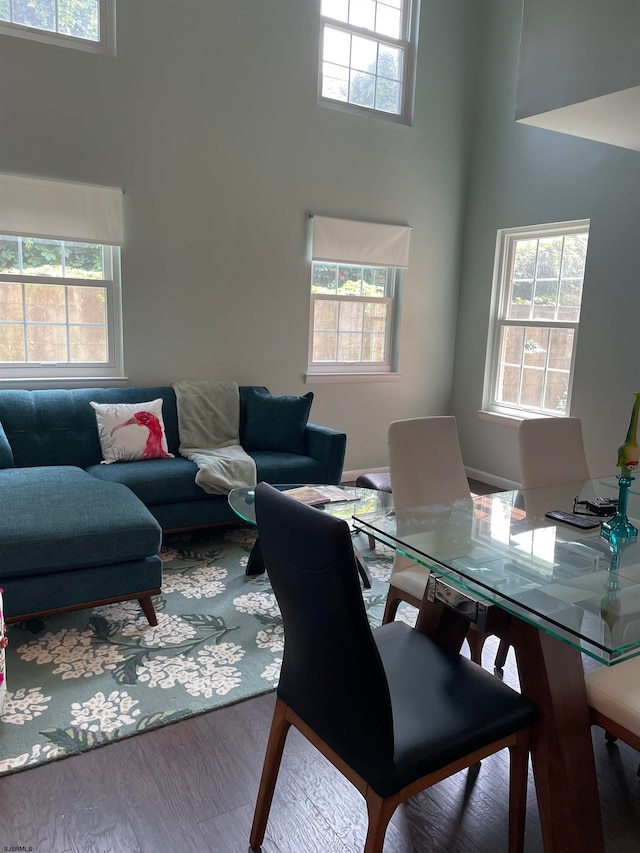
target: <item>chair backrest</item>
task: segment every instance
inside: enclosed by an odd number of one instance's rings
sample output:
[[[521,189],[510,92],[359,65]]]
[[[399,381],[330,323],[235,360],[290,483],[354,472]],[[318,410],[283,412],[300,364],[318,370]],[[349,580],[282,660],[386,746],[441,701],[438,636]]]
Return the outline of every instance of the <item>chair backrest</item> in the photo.
[[[583,442],[580,418],[536,418],[522,421],[518,437],[522,487],[528,489],[542,486],[585,481],[590,479]]]
[[[389,691],[382,663],[366,616],[349,528],[346,522],[293,500],[262,481],[256,488],[255,507],[261,548],[267,572],[282,615],[285,643],[281,672],[277,691],[280,698],[347,762],[353,764],[370,750],[372,742],[384,763],[391,766],[393,758],[393,724]]]
[[[389,464],[394,505],[399,508],[435,503],[448,503],[453,500],[470,497],[469,486],[464,467],[459,442],[456,419],[452,416],[435,416],[393,421],[388,430]]]

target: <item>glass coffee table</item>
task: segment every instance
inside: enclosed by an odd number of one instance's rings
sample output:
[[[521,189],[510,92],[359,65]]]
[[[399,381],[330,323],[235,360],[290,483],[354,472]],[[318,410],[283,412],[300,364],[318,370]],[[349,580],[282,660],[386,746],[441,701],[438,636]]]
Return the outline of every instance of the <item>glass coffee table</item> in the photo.
[[[351,528],[352,516],[356,514],[375,512],[392,506],[392,494],[360,487],[340,486],[341,490],[348,494],[349,499],[342,501],[331,501],[315,507],[336,517],[344,519]],[[229,505],[240,518],[252,525],[256,525],[255,504],[255,488],[235,488],[228,495]],[[246,568],[246,575],[261,575],[265,570],[258,538],[252,549]],[[354,544],[354,554],[363,585],[367,588],[371,588],[371,581],[366,563],[359,550]],[[273,484],[275,488],[283,491],[311,484]]]

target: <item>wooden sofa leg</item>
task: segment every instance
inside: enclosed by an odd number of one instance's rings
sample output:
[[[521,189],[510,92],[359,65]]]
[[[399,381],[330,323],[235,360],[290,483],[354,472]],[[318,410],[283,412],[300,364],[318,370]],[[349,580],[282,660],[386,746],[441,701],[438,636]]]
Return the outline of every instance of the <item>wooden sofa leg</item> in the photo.
[[[158,623],[157,616],[152,601],[151,596],[146,596],[138,599],[140,606],[150,625],[155,627]]]

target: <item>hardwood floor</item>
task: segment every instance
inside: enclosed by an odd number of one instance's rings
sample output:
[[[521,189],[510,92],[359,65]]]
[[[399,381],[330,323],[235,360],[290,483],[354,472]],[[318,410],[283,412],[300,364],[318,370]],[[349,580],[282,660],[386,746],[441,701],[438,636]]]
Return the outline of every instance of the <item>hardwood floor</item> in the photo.
[[[69,758],[0,779],[0,850],[22,849],[40,853],[170,853],[245,853],[274,698],[269,694]],[[504,752],[483,761],[478,772],[462,772],[418,796],[397,810],[386,835],[385,853],[498,853],[507,849],[507,756]],[[288,740],[262,853],[360,853],[367,825],[363,800],[338,772],[293,730]],[[593,735],[607,852],[636,853],[640,848],[640,780],[636,774],[639,755],[621,742],[607,749],[602,731],[594,728]],[[540,853],[542,847],[533,780],[530,774],[526,853]],[[505,681],[518,684],[512,651],[505,666]],[[485,664],[492,662],[497,645],[491,638],[485,646]]]
[[[268,694],[69,758],[0,778],[0,849],[54,853],[246,853],[253,810],[275,696]],[[385,853],[498,853],[507,849],[507,791],[508,757],[504,752],[483,761],[478,771],[464,771],[412,799],[397,810],[386,834]],[[293,730],[289,735],[262,853],[362,853],[366,827],[364,801],[336,770]],[[608,749],[602,730],[592,729],[607,852],[636,853],[640,848],[640,779],[636,774],[640,756],[620,741]],[[542,846],[533,779],[530,774],[525,852],[541,853]],[[504,681],[518,687],[514,658],[510,649],[504,673]],[[498,641],[491,637],[485,645],[484,664],[489,668],[495,656]]]

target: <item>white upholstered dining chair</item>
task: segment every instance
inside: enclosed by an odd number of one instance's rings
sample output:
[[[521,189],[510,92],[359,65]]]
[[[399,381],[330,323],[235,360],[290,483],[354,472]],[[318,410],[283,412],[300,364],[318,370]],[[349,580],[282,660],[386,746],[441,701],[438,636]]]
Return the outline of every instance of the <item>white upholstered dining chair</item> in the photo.
[[[399,420],[391,423],[388,430],[389,464],[394,507],[398,509],[437,503],[448,503],[457,499],[470,499],[470,492],[459,443],[456,419],[452,416],[437,416]],[[383,625],[393,621],[400,603],[406,601],[419,609],[425,591],[430,570],[403,555],[395,553],[383,621]],[[472,627],[467,635],[472,660],[481,664],[482,647],[488,635]]]
[[[605,731],[606,740],[611,744],[617,737],[640,752],[640,658],[637,657],[612,666],[603,666],[587,674],[585,680],[592,724],[602,727]],[[637,775],[640,776],[640,766]]]
[[[587,481],[590,477],[583,442],[580,418],[530,418],[521,422],[518,433],[518,441],[521,487],[527,490],[552,486],[558,486],[558,506],[549,506],[549,489],[544,490],[544,504],[535,507],[535,493],[525,497],[525,508],[528,515],[543,515],[547,509],[562,509],[571,510],[571,502],[575,496],[575,483]],[[503,639],[499,645],[495,661],[496,668],[500,670],[504,667],[509,646]]]

